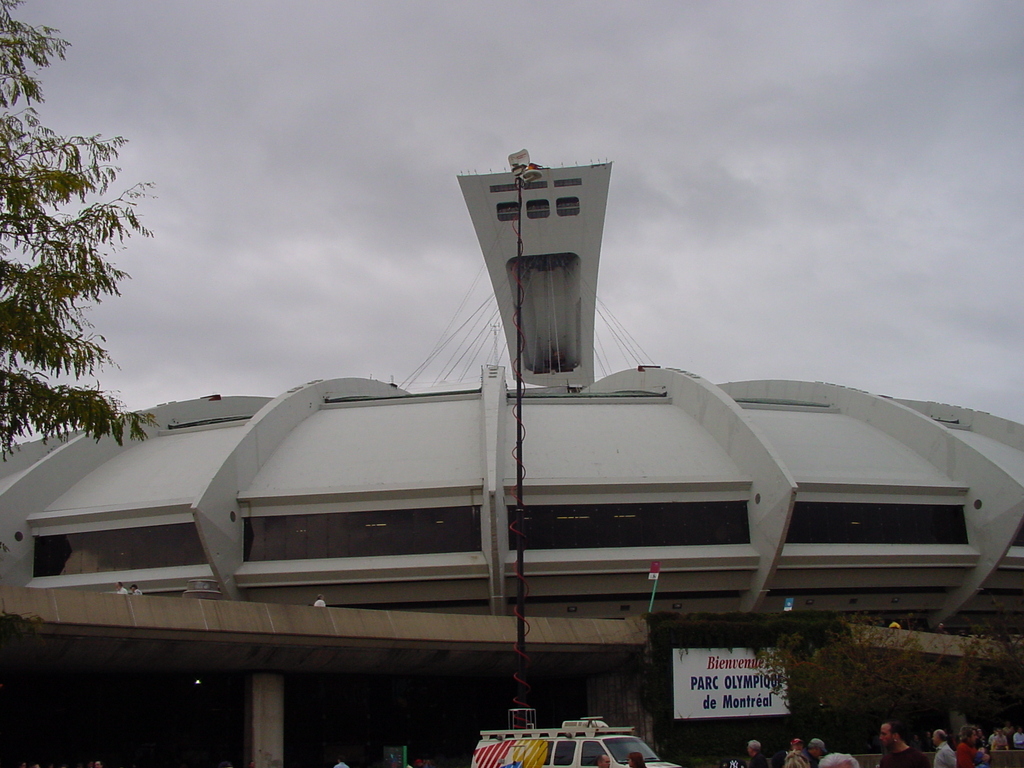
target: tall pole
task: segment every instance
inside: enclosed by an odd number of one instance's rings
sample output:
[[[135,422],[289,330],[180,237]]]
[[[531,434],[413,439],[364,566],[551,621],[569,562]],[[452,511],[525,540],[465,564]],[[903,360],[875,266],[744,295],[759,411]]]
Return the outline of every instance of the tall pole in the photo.
[[[530,687],[526,680],[528,657],[526,653],[526,585],[524,573],[525,531],[525,512],[523,500],[525,469],[523,458],[523,446],[525,435],[525,427],[522,416],[524,385],[522,369],[525,340],[522,321],[522,310],[525,290],[522,281],[523,254],[524,250],[522,235],[523,189],[523,179],[521,173],[516,175],[518,209],[517,244],[517,256],[515,264],[516,296],[514,311],[514,323],[516,330],[516,361],[514,369],[516,384],[516,399],[515,403],[517,428],[516,445],[516,501],[515,518],[516,540],[516,572],[517,594],[516,598],[517,640],[516,644],[517,670],[515,677],[517,684],[517,694],[514,700],[516,708],[527,709]],[[514,723],[520,727],[527,727],[527,722]]]
[[[517,241],[517,248],[513,271],[516,286],[513,319],[516,331],[516,347],[514,369],[516,392],[514,411],[517,427],[515,452],[516,472],[514,523],[510,527],[516,535],[516,554],[515,571],[517,590],[515,614],[517,619],[517,635],[515,647],[517,658],[517,670],[514,676],[517,683],[517,693],[513,700],[511,724],[515,728],[535,727],[533,712],[528,705],[528,698],[531,688],[526,679],[529,660],[526,650],[526,636],[529,631],[526,615],[527,586],[524,571],[524,554],[526,545],[524,492],[525,464],[523,458],[525,431],[522,409],[524,392],[523,361],[526,344],[522,314],[525,297],[524,275],[530,271],[524,263],[524,247],[522,234],[523,212],[523,190],[526,184],[542,177],[541,167],[530,162],[528,153],[525,149],[509,156],[517,194],[517,212],[513,220]]]

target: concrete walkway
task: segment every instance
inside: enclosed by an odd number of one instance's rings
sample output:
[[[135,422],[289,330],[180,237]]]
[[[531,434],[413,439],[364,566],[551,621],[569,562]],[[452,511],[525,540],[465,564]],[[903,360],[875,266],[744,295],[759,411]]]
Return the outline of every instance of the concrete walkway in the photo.
[[[194,670],[250,670],[431,674],[506,675],[514,670],[515,619],[508,617],[382,611],[149,596],[129,596],[69,590],[37,589],[1,586],[0,611],[40,618],[36,633],[0,648],[0,670],[155,671]],[[533,618],[527,643],[532,675],[587,675],[620,669],[640,653],[646,640],[646,626],[640,618],[624,620]]]

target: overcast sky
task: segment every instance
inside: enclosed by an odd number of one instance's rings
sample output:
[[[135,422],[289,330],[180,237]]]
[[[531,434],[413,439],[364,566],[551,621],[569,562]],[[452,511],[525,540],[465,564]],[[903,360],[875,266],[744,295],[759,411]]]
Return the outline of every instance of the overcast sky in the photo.
[[[1024,2],[490,2],[483,0],[432,2],[176,2],[29,0],[16,16],[56,27],[71,44],[67,58],[44,71],[43,121],[61,133],[123,135],[121,186],[152,181],[155,195],[140,206],[153,239],[134,238],[113,260],[134,278],[90,316],[120,368],[106,370],[100,380],[134,409],[216,393],[274,396],[312,379],[356,376],[403,382],[422,364],[462,304],[464,317],[491,293],[456,174],[504,170],[508,153],[526,147],[545,166],[614,161],[597,294],[643,350],[644,362],[686,369],[717,383],[762,378],[822,380],[888,395],[954,403],[1024,422]],[[422,389],[442,375],[475,383],[494,346],[470,362],[444,355],[415,382]],[[635,365],[599,318],[600,374]]]

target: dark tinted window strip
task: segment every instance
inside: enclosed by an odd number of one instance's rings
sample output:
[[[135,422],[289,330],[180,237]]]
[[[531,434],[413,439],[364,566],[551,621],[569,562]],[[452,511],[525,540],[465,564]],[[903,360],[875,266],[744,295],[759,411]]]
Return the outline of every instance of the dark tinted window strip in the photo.
[[[558,549],[657,546],[688,546],[750,543],[746,501],[722,502],[679,502],[628,504],[527,506],[526,526],[527,547],[531,549]],[[510,546],[514,546],[514,538],[510,535]]]
[[[480,529],[479,506],[277,516],[246,518],[245,526],[244,560],[249,561],[266,561],[331,558],[480,551]]]
[[[646,606],[652,596],[648,593],[618,593],[600,594],[537,596],[531,595],[528,599],[529,603],[544,604],[557,604],[562,603],[575,604],[605,602],[618,603],[625,601],[643,602]],[[679,592],[658,592],[656,597],[660,600],[720,599],[738,598],[741,593],[737,590],[716,590],[718,591],[695,592],[691,591]],[[515,605],[516,597],[508,597],[507,602]]]
[[[888,587],[864,587],[808,588],[798,588],[794,589],[780,588],[769,590],[768,596],[773,597],[827,596],[832,595],[840,596],[855,595],[893,595],[916,594],[933,594],[946,593],[946,589],[940,586],[924,587],[886,586]]]
[[[38,577],[194,565],[207,563],[197,531],[192,523],[41,536],[35,537],[33,576]]]
[[[377,603],[361,603],[343,602],[331,605],[335,607],[345,607],[358,609],[381,610],[418,610],[464,608],[480,608],[489,609],[489,602],[485,600],[459,600],[443,601],[432,600],[428,601],[381,602]]]
[[[251,419],[253,415],[239,415],[237,416],[219,417],[204,419],[183,423],[176,423],[166,425],[167,430],[185,429],[198,426],[205,426],[238,421],[243,421]]]
[[[555,187],[559,187],[578,186],[582,185],[582,178],[568,178],[566,179],[560,179],[554,180],[553,185]]]
[[[868,544],[968,544],[963,505],[893,504],[878,504],[843,502],[796,502],[787,538],[787,543]]]
[[[405,400],[440,398],[448,398],[458,395],[476,394],[482,392],[480,387],[473,389],[444,391],[443,393],[432,392],[416,393],[407,393],[395,395],[379,396],[356,395],[352,396],[325,397],[324,402],[329,404],[338,403],[371,401],[386,402]],[[398,388],[393,383],[391,386]]]

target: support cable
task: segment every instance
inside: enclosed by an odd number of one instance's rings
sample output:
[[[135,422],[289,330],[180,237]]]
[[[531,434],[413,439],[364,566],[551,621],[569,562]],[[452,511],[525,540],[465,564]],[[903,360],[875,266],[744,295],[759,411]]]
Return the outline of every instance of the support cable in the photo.
[[[415,382],[417,378],[441,351],[451,340],[458,331],[451,331],[452,327],[462,311],[476,287],[487,266],[483,264],[445,328],[442,332],[424,361],[414,371],[400,386],[404,389],[410,384]]]
[[[627,342],[617,328],[606,318],[599,306],[597,310],[600,317],[604,320],[612,339],[620,354],[627,363],[632,359],[632,365],[638,365],[644,362],[629,346]]]
[[[493,324],[499,314],[499,310],[495,306],[486,324],[480,327],[472,340],[468,341],[465,349],[459,360],[454,363],[449,371],[448,376],[452,375],[460,361],[464,361],[461,371],[453,380],[458,381],[465,381],[469,379],[472,367],[480,358],[487,359],[484,351],[490,342]]]
[[[488,297],[450,334],[438,341],[435,348],[425,360],[399,385],[404,389],[415,383],[428,367],[435,362],[441,353],[469,326],[475,328],[474,322],[494,301],[493,297]],[[451,357],[442,368],[442,371],[451,364]],[[458,353],[462,346],[456,346],[453,356]],[[440,376],[435,378],[434,385],[438,383]]]
[[[603,340],[595,333],[595,337],[596,345],[594,350],[597,363],[601,371],[602,377],[607,377],[611,371],[607,362],[607,354],[604,349]]]
[[[630,334],[628,330],[611,311],[612,310],[597,296],[597,303],[599,313],[614,333],[616,328],[623,338],[623,343],[630,347],[633,355],[639,362],[650,362],[650,357],[635,338]]]

